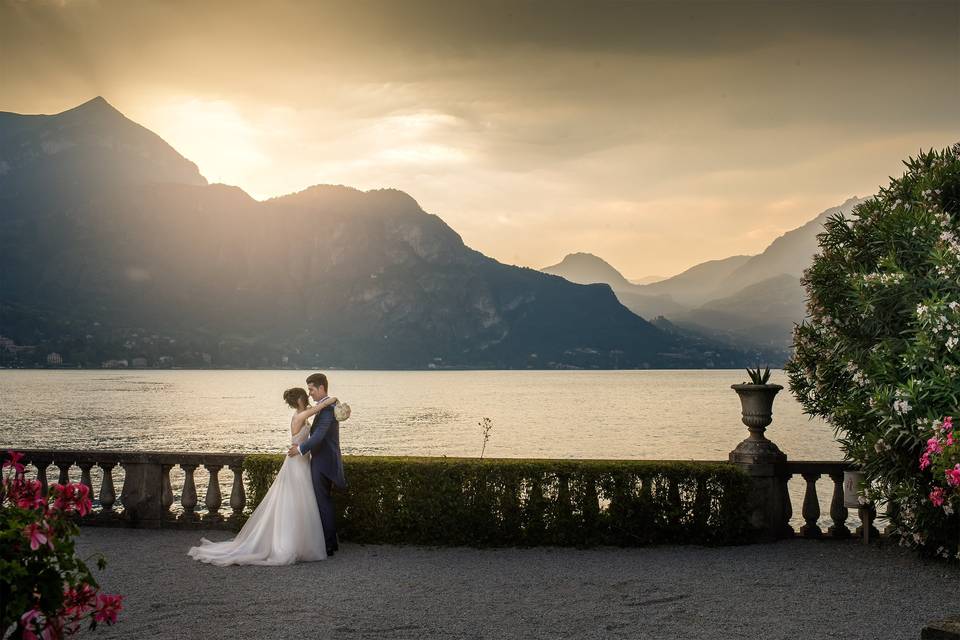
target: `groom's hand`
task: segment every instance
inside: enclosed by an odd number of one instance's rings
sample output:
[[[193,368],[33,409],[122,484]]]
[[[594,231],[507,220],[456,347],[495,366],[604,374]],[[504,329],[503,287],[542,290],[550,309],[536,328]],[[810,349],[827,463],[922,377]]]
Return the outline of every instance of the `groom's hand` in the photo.
[[[287,453],[288,456],[291,457],[298,455],[300,453],[298,445],[295,445],[291,446]]]

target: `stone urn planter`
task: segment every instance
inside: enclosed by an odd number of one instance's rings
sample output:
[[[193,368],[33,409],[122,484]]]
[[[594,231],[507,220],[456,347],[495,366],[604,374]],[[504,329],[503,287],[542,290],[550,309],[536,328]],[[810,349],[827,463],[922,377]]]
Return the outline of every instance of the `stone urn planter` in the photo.
[[[772,407],[775,396],[783,387],[778,384],[765,384],[743,383],[731,385],[732,389],[736,391],[740,399],[742,408],[742,422],[748,427],[749,436],[730,453],[729,461],[744,464],[761,464],[786,461],[786,457],[775,444],[765,437],[765,429],[772,421]]]
[[[848,508],[858,509],[864,506],[866,502],[862,501],[865,476],[863,472],[856,470],[846,470],[844,473],[843,487],[844,493],[844,506]]]

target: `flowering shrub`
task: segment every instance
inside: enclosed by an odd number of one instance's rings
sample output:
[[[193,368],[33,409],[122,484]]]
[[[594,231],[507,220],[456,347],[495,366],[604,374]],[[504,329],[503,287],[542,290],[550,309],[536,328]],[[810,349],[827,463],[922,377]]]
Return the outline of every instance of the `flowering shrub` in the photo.
[[[939,555],[957,554],[959,527],[952,503],[960,468],[943,465],[960,463],[954,452],[952,419],[943,419],[960,411],[960,205],[960,144],[941,151],[931,150],[905,162],[907,172],[851,212],[851,219],[841,213],[830,217],[818,238],[820,251],[802,277],[808,294],[808,319],[795,329],[793,356],[786,366],[793,392],[808,414],[820,416],[832,425],[848,458],[861,466],[867,478],[867,498],[885,504],[902,542]]]
[[[85,621],[92,630],[100,623],[113,624],[121,608],[122,596],[103,594],[85,563],[76,557],[73,538],[79,531],[74,515],[83,516],[91,511],[89,488],[81,483],[52,484],[45,496],[40,481],[25,478],[21,454],[9,451],[3,464],[0,488],[0,638],[12,632],[12,637],[30,640],[35,638],[52,639],[76,633]],[[100,558],[97,565],[102,569],[105,562]]]
[[[932,435],[927,441],[925,450],[919,459],[919,468],[923,470],[930,469],[932,477],[932,487],[928,496],[930,503],[935,507],[942,508],[947,516],[953,515],[955,511],[954,506],[960,496],[960,436],[955,441],[952,416],[947,416],[941,421],[935,421]]]

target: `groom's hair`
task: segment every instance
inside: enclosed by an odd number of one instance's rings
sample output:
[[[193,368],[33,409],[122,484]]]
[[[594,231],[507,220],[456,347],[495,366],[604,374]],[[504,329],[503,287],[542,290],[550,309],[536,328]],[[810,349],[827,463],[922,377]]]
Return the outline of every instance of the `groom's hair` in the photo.
[[[311,384],[315,387],[319,387],[323,386],[324,390],[329,391],[328,382],[326,375],[321,373],[314,373],[306,378],[306,382],[308,385]]]

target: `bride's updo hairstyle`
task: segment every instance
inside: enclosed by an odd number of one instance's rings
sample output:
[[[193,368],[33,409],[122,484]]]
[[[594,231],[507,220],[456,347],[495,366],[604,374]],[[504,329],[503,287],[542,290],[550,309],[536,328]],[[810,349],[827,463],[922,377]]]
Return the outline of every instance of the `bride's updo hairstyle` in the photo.
[[[302,400],[304,406],[308,405],[308,393],[302,388],[296,387],[284,391],[283,396],[284,401],[292,408],[299,409],[300,405],[299,401]]]

